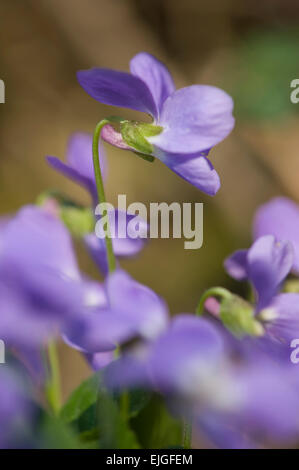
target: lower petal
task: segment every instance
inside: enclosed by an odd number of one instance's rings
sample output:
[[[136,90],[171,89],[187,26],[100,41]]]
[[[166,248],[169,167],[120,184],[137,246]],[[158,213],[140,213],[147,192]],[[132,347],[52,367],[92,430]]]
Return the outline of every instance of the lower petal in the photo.
[[[208,195],[214,196],[220,188],[220,179],[218,174],[209,160],[204,155],[192,156],[188,156],[172,154],[164,154],[160,159],[173,171],[187,181]]]

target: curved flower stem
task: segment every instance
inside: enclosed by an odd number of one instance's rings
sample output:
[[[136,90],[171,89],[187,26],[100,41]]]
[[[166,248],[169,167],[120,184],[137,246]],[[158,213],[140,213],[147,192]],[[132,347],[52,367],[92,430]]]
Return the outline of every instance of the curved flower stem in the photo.
[[[106,203],[104,187],[99,157],[99,141],[102,129],[105,125],[110,123],[110,120],[104,119],[98,123],[94,131],[92,148],[93,156],[93,161],[94,171],[99,203]],[[110,229],[109,218],[107,217],[107,229],[105,235],[105,240],[109,272],[111,273],[115,270],[116,266],[115,256],[114,256],[111,236]],[[103,212],[103,216],[107,215],[107,210]]]
[[[49,376],[48,381],[46,387],[46,395],[50,406],[54,414],[56,415],[59,413],[61,406],[61,389],[60,376],[59,363],[56,345],[54,341],[50,341],[48,345],[48,361],[50,370],[49,371]]]
[[[196,309],[196,315],[200,316],[203,314],[205,301],[209,298],[212,297],[217,297],[228,298],[232,296],[232,295],[227,289],[220,287],[213,287],[204,292],[204,293],[201,297]]]

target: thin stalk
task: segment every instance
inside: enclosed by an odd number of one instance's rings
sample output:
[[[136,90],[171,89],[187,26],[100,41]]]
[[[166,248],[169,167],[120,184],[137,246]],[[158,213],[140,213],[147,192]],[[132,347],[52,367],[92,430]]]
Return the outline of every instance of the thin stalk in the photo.
[[[58,355],[56,345],[54,341],[50,341],[48,348],[49,377],[46,387],[46,395],[50,406],[52,410],[55,415],[59,414],[61,406],[61,386],[59,364]]]
[[[190,449],[192,445],[192,424],[191,419],[186,418],[183,422],[183,442],[182,442],[184,450],[185,449]]]
[[[93,156],[93,162],[95,178],[98,197],[98,203],[106,203],[106,200],[102,175],[100,164],[99,155],[99,141],[102,129],[105,125],[110,123],[110,120],[104,119],[98,123],[94,131],[92,148]],[[114,254],[113,249],[110,228],[109,218],[107,215],[107,210],[105,210],[102,216],[107,216],[107,229],[105,233],[105,242],[106,248],[109,273],[113,272],[116,267],[116,263]]]

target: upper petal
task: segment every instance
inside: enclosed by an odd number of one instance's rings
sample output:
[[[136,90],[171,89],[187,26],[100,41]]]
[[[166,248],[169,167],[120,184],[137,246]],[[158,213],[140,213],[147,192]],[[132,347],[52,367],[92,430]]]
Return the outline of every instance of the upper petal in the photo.
[[[235,279],[240,281],[248,278],[248,274],[247,257],[248,250],[238,250],[230,256],[226,258],[224,262],[224,266],[229,275]]]
[[[85,133],[76,133],[71,136],[68,145],[66,159],[66,163],[63,162],[56,157],[50,156],[47,157],[47,161],[53,168],[80,185],[87,189],[91,194],[94,200],[97,201],[95,179],[94,175],[92,151],[92,135]],[[107,168],[103,146],[100,141],[99,146],[99,152],[101,168],[103,175],[104,180],[107,172]]]
[[[234,126],[234,119],[232,115],[233,105],[232,99],[227,93],[213,86],[201,85],[195,85],[178,90],[168,97],[164,103],[159,123],[165,130],[158,135],[147,139],[156,147],[165,151],[173,153],[194,154],[209,149],[221,141],[230,133]]]
[[[73,134],[70,138],[68,143],[67,150],[66,159],[71,168],[77,171],[82,176],[94,181],[94,170],[92,154],[92,146],[93,138],[91,134],[78,132]],[[107,172],[107,164],[104,152],[104,148],[99,140],[99,153],[101,166],[101,170],[103,174],[103,178],[105,179]]]
[[[271,200],[267,203],[261,206],[257,211],[255,215],[253,227],[254,237],[255,239],[264,235],[272,234],[278,239],[283,240],[287,240],[292,243],[294,251],[294,260],[293,269],[299,274],[299,206],[292,201],[284,197],[279,197]]]
[[[61,221],[46,211],[38,207],[32,206],[25,206],[15,217],[8,222],[4,229],[1,239],[1,262],[28,268],[34,273],[34,268],[40,267],[44,269],[56,271],[59,276],[75,280],[79,280],[80,276],[69,233]]]
[[[162,107],[164,102],[175,90],[175,86],[171,75],[166,66],[152,55],[144,52],[141,52],[134,57],[130,62],[130,69],[132,74],[144,81],[151,92],[156,105],[157,110],[161,113]]]
[[[268,305],[271,300],[276,293],[280,285],[290,271],[293,263],[293,250],[291,244],[285,241],[276,241],[275,237],[271,235],[267,235],[258,239],[248,251],[247,257],[248,267],[248,276],[257,291],[258,297],[258,309],[262,308]]]
[[[220,188],[220,179],[218,174],[209,160],[205,157],[200,155],[191,157],[173,154],[164,153],[160,158],[170,169],[200,190],[209,195],[214,196]]]
[[[132,109],[150,114],[157,117],[157,109],[153,98],[150,91],[144,81],[136,76],[124,72],[103,68],[94,68],[87,70],[82,70],[77,73],[77,78],[79,83],[83,88],[91,97],[104,104]]]

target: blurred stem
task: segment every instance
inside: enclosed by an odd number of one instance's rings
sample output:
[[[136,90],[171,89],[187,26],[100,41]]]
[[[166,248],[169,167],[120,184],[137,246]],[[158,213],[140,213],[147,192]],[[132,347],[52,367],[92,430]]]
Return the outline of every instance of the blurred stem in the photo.
[[[121,411],[124,422],[127,422],[129,417],[129,407],[130,403],[129,402],[130,398],[129,393],[127,390],[123,390],[123,392],[121,396],[121,401],[120,403],[121,407]]]
[[[182,444],[184,449],[190,449],[192,444],[192,424],[191,419],[186,418],[183,422],[183,440]]]
[[[106,203],[106,200],[102,175],[100,164],[99,155],[99,141],[102,129],[105,125],[110,123],[110,120],[104,119],[98,123],[94,131],[92,148],[93,156],[93,161],[94,171],[99,203]],[[105,235],[105,240],[107,256],[108,266],[110,273],[114,271],[116,267],[115,257],[113,251],[111,235],[110,230],[110,225],[108,215],[107,218],[107,229]],[[102,215],[105,216],[109,213],[105,210]]]
[[[59,362],[57,350],[56,345],[54,341],[50,341],[48,345],[48,356],[49,370],[49,376],[46,387],[46,395],[50,406],[52,410],[55,415],[59,414],[61,406],[61,386],[60,377]]]

